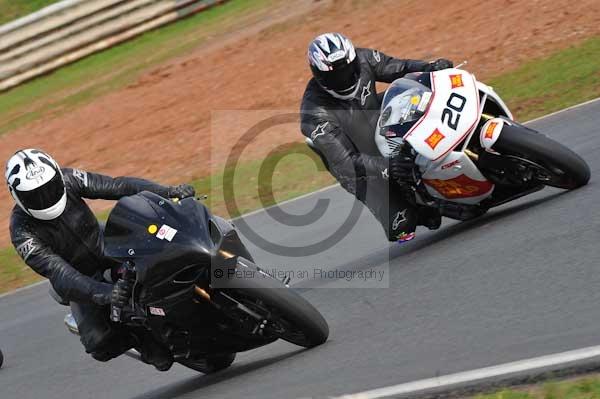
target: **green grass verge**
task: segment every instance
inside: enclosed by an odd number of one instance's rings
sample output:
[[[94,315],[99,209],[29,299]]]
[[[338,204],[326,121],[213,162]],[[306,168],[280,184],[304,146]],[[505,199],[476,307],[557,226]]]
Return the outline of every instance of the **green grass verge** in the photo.
[[[6,23],[36,11],[49,5],[57,2],[60,0],[0,0],[0,24]]]
[[[48,75],[39,77],[0,95],[0,134],[4,134],[19,127],[50,114],[58,115],[88,102],[101,95],[126,86],[134,82],[148,68],[162,63],[196,47],[209,37],[233,27],[235,23],[252,12],[264,9],[274,0],[232,0],[228,2],[145,34],[114,47],[92,55],[60,69]]]
[[[586,100],[600,96],[600,72],[598,68],[600,51],[600,38],[593,38],[569,49],[561,51],[545,59],[532,61],[514,70],[489,81],[514,110],[519,119],[525,120],[551,112]],[[317,169],[322,168],[318,159],[303,143],[289,146],[286,151],[272,155],[263,160],[247,161],[239,164],[234,178],[235,198],[238,210],[229,216],[227,204],[231,204],[232,198],[225,198],[223,191],[223,180],[232,178],[227,171],[203,178],[193,182],[198,192],[208,194],[207,205],[217,214],[231,217],[306,193],[333,183],[331,176],[326,172],[317,173]],[[12,250],[6,249],[0,257],[0,293],[31,282],[33,273],[25,269]],[[258,172],[261,166],[266,169],[274,168],[272,191],[265,180],[258,183]],[[98,216],[105,219],[109,212],[104,212]],[[273,198],[268,194],[273,191]]]
[[[196,189],[197,193],[209,195],[205,202],[214,214],[226,215],[232,218],[259,208],[270,206],[332,184],[336,182],[326,170],[319,157],[303,143],[296,143],[262,160],[248,161],[239,164],[233,174],[231,168],[217,174],[200,179],[192,183]],[[225,182],[234,187],[234,196],[229,196],[224,192]],[[267,178],[259,178],[259,172],[262,168]],[[233,208],[237,209],[232,212],[228,211]]]
[[[600,399],[600,377],[596,376],[587,376],[565,381],[554,381],[515,390],[507,389],[499,391],[495,393],[475,396],[476,399]]]
[[[0,249],[0,293],[9,291],[29,284],[40,280],[42,278],[35,273],[26,265],[22,261],[12,246],[8,248]]]
[[[594,37],[566,50],[560,51],[544,59],[534,60],[519,67],[515,70],[504,74],[488,81],[501,96],[518,119],[524,121],[600,96],[600,37]]]

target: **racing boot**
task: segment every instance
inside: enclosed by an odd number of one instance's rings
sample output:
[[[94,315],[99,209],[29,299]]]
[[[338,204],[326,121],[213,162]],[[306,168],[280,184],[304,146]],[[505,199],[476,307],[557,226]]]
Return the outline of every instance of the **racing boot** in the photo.
[[[424,226],[431,230],[437,230],[441,225],[441,215],[438,209],[424,206],[420,206],[417,210],[417,224]]]
[[[141,353],[141,360],[145,363],[153,365],[158,371],[166,371],[170,369],[174,361],[172,354],[164,345],[152,337],[150,333],[146,332],[141,334],[135,334],[137,342],[135,348]]]

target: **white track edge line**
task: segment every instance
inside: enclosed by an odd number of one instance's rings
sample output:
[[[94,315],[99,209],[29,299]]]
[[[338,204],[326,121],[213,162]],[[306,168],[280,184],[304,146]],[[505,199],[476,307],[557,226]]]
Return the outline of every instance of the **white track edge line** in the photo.
[[[533,119],[525,122],[523,123],[527,124],[541,120],[550,117],[554,116],[563,112],[569,111],[580,107],[585,106],[600,100],[600,97],[599,97],[577,104],[559,110]]]
[[[260,213],[276,207],[290,203],[299,200],[318,194],[336,187],[340,186],[339,182],[334,184],[330,185],[302,195],[271,205],[267,207],[258,209],[241,215],[230,220],[233,221]]]
[[[44,279],[44,280],[39,281],[28,285],[23,287],[18,288],[12,291],[7,292],[2,294],[0,294],[0,299],[27,290],[43,284],[48,283],[48,280]]]
[[[231,219],[233,221],[260,213],[277,206],[279,206],[303,199],[339,186],[339,183],[337,183],[297,197],[283,201],[279,203],[263,208],[248,212],[235,218]],[[593,99],[577,104],[525,122],[523,124],[528,124],[534,122],[553,116],[557,114],[584,106],[600,100],[600,97]],[[44,283],[46,281],[42,281],[23,287],[19,288],[13,291],[2,294],[0,294],[0,298],[6,297],[6,296],[17,293]]]
[[[594,346],[548,355],[533,358],[462,372],[395,385],[362,392],[335,397],[332,399],[377,399],[384,398],[396,395],[415,393],[432,389],[449,387],[460,384],[472,382],[528,371],[585,360],[600,356],[600,346]]]

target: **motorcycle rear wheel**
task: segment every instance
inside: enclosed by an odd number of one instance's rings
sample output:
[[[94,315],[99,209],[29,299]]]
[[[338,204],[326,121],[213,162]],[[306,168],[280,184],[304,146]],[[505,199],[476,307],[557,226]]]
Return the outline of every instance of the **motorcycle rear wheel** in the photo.
[[[536,180],[545,185],[565,189],[574,189],[587,184],[590,178],[590,169],[587,163],[577,154],[565,146],[540,133],[521,125],[505,125],[497,141],[493,146],[494,150],[504,155],[514,155],[531,161],[539,166],[536,172]]]

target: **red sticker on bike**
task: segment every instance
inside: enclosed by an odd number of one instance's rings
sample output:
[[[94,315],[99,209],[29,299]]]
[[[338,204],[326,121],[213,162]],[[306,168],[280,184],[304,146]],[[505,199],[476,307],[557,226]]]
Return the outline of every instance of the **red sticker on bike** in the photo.
[[[488,181],[483,181],[475,180],[463,174],[459,176],[448,180],[432,179],[423,179],[424,183],[433,188],[443,196],[448,199],[474,197],[486,194],[494,187],[493,184]]]
[[[429,146],[433,151],[436,147],[445,137],[437,128],[434,131],[425,141]]]
[[[451,88],[453,89],[461,87],[465,87],[464,86],[461,74],[457,74],[455,75],[449,75],[451,82]]]
[[[494,132],[499,123],[496,122],[491,122],[486,129],[485,133],[484,135],[485,139],[493,139]]]

